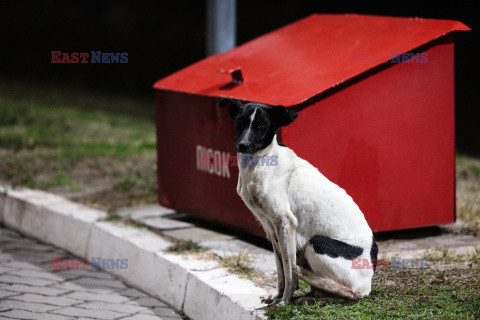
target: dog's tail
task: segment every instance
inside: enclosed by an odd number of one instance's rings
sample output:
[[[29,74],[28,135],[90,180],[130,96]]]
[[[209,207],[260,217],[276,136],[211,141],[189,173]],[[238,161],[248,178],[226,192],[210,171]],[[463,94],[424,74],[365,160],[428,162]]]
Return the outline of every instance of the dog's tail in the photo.
[[[294,272],[303,280],[312,286],[350,300],[357,300],[363,297],[361,294],[356,292],[353,292],[352,289],[336,281],[329,278],[319,276],[308,270],[299,266],[294,267]]]

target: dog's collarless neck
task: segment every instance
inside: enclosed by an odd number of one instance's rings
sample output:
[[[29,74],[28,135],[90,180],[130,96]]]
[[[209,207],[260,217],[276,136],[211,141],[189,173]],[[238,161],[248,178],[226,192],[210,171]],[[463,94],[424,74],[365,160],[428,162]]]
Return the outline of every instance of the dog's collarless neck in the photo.
[[[276,134],[273,138],[271,143],[266,147],[250,155],[239,153],[237,154],[241,157],[246,156],[258,157],[261,157],[274,154],[276,154],[278,153],[274,151],[281,146],[278,143],[277,139],[277,135]]]

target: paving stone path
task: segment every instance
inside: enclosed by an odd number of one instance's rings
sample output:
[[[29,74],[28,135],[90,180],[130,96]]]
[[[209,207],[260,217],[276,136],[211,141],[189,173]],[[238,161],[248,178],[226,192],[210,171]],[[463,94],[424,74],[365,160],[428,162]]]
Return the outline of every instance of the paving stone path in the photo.
[[[175,320],[182,320],[181,316],[161,301],[127,285],[117,278],[103,271],[93,268],[89,264],[87,269],[52,269],[52,257],[58,257],[71,260],[77,258],[63,250],[23,236],[11,230],[0,227],[0,319],[38,319],[53,320],[76,319],[100,319],[104,320],[113,319],[152,320],[156,319]]]

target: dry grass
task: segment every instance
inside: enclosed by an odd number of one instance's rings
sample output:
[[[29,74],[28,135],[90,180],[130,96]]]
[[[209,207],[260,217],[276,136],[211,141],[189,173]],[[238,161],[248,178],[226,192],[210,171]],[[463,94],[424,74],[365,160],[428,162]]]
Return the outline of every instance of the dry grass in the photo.
[[[480,159],[459,155],[457,158],[457,162],[456,179],[457,183],[456,190],[456,200],[457,218],[466,222],[471,230],[475,232],[477,236],[480,235]]]

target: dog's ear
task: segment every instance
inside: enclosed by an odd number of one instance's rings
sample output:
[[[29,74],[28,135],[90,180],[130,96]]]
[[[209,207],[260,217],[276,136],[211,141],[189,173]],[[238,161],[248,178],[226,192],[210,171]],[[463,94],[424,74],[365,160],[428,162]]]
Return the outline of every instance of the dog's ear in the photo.
[[[272,113],[274,122],[278,124],[280,126],[286,126],[293,122],[297,117],[298,113],[290,109],[283,106],[276,106],[272,107]]]
[[[236,99],[224,98],[219,101],[219,107],[223,108],[228,106],[228,111],[231,118],[234,119],[239,113],[242,106],[242,105],[241,101]]]

